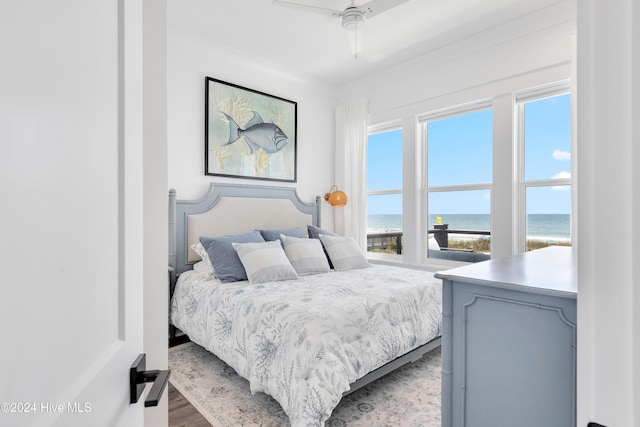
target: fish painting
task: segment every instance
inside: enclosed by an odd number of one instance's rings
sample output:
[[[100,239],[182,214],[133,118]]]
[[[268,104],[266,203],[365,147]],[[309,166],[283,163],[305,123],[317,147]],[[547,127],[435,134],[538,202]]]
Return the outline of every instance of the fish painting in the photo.
[[[249,147],[251,155],[261,149],[270,154],[275,153],[283,149],[288,144],[288,137],[275,123],[265,123],[261,116],[257,112],[253,111],[253,116],[245,125],[243,130],[232,117],[223,112],[219,112],[224,115],[228,122],[230,131],[228,141],[221,146],[226,146],[232,144],[242,137],[243,137]]]

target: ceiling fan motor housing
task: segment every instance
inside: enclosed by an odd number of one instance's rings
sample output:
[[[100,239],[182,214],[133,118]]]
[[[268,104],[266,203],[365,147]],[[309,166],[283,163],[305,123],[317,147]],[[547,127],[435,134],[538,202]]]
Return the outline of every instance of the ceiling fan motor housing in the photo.
[[[342,27],[347,31],[356,31],[361,28],[365,20],[364,15],[362,11],[355,7],[348,7],[344,12],[342,18]]]

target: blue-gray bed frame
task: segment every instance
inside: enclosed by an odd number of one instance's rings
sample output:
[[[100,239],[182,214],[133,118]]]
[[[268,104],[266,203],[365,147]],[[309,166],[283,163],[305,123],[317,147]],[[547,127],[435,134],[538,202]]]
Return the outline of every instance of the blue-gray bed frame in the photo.
[[[205,213],[214,207],[224,197],[241,198],[288,199],[301,212],[310,216],[312,225],[321,227],[321,196],[316,196],[314,203],[306,203],[299,198],[294,187],[283,187],[248,185],[238,184],[212,183],[207,192],[202,198],[195,200],[179,200],[175,190],[169,190],[169,262],[171,282],[170,291],[172,295],[177,277],[183,272],[192,269],[194,262],[188,259],[188,216]],[[351,384],[351,389],[343,394],[348,394],[395,370],[404,365],[418,360],[432,350],[440,346],[441,337],[437,337],[431,341],[401,356],[364,376]],[[254,229],[247,223],[247,231]],[[170,324],[173,336],[175,328]]]

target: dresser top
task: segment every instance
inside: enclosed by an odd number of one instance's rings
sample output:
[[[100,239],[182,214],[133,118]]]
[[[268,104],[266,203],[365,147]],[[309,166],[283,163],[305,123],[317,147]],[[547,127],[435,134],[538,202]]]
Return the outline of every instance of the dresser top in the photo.
[[[575,299],[577,294],[577,282],[574,252],[571,247],[550,246],[546,248],[519,254],[504,258],[500,258],[439,272],[435,276],[436,278],[521,291],[557,296]]]

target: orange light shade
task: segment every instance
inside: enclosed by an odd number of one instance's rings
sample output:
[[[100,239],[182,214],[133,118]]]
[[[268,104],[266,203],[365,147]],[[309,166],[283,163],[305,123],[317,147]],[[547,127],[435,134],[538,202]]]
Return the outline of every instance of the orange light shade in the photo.
[[[330,190],[330,192],[324,195],[324,199],[330,203],[332,207],[341,207],[346,205],[348,200],[346,195],[343,191],[338,190],[336,186],[333,186]],[[335,191],[333,191],[334,189],[335,187]]]

